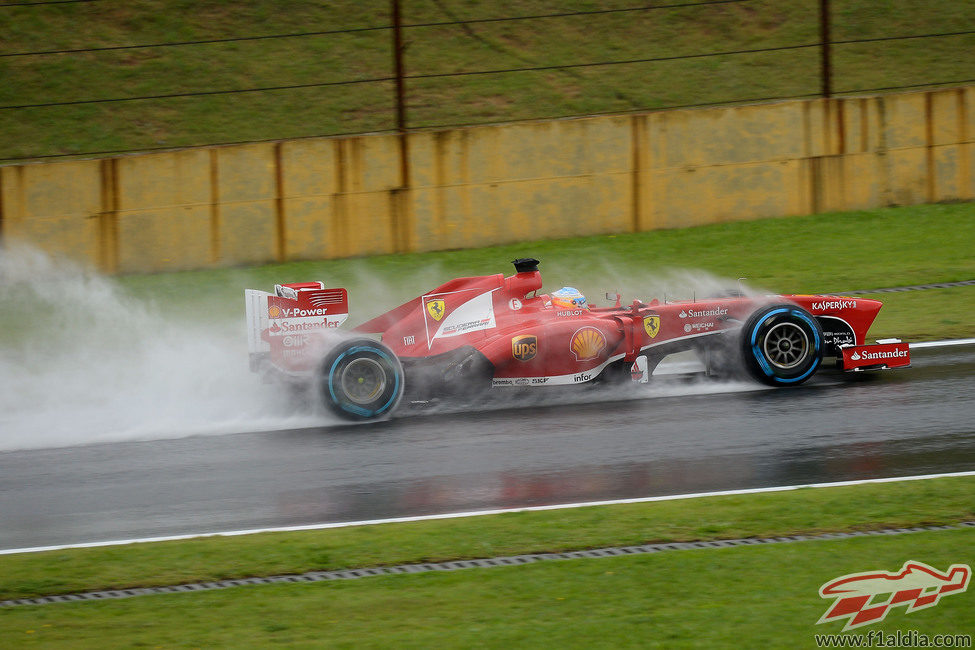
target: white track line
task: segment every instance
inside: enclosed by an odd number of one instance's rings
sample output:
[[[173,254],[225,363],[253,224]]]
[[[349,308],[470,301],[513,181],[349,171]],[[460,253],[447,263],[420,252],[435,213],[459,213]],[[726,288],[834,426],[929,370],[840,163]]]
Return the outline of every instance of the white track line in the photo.
[[[940,347],[944,347],[958,345],[970,345],[975,344],[975,338],[965,338],[967,339],[946,340],[926,342],[910,343],[909,348],[913,349]]]
[[[719,496],[727,496],[790,491],[807,488],[822,488],[922,480],[938,478],[975,476],[975,471],[859,480],[721,491],[611,500],[499,509],[344,522],[326,523],[295,526],[189,534],[149,538],[144,538],[0,550],[1,555],[81,548],[90,548],[154,542],[176,541],[209,537],[223,537],[249,535],[263,533],[310,531],[347,527],[451,519],[520,512],[533,512],[596,506],[656,502]]]

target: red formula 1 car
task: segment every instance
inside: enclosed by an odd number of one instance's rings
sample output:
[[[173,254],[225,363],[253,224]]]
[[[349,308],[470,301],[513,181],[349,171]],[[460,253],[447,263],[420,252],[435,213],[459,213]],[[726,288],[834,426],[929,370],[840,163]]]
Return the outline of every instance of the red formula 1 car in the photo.
[[[276,285],[274,294],[250,289],[245,292],[251,369],[292,383],[315,387],[326,407],[343,418],[357,420],[381,418],[394,410],[405,392],[412,402],[455,396],[471,396],[518,387],[539,389],[596,382],[647,381],[661,358],[687,349],[699,352],[709,371],[717,374],[742,372],[770,386],[796,386],[823,367],[823,357],[833,357],[841,370],[852,371],[909,366],[909,345],[893,339],[866,346],[866,333],[882,305],[877,300],[826,295],[745,296],[739,292],[703,300],[622,303],[617,294],[613,307],[591,308],[582,297],[562,290],[549,295],[538,293],[543,284],[536,259],[514,260],[516,273],[454,279],[341,335],[337,330],[349,315],[347,290],[316,282]]]

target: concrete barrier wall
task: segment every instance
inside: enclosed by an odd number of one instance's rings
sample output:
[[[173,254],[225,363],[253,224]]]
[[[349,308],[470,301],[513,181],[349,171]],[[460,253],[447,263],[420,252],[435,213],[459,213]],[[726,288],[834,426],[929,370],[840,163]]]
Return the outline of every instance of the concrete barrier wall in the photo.
[[[0,231],[6,240],[25,240],[54,254],[68,256],[110,272],[145,272],[472,247],[528,240],[684,227],[727,221],[975,198],[972,134],[975,130],[975,86],[952,89],[857,98],[815,100],[525,123],[390,135],[313,139],[194,149],[92,160],[0,166]]]

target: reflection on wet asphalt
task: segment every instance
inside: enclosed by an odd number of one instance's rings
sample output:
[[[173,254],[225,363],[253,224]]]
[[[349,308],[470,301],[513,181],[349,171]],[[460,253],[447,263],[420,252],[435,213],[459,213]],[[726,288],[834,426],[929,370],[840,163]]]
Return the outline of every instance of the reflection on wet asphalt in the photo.
[[[917,350],[913,368],[853,381],[830,374],[792,390],[765,390],[749,384],[723,384],[673,377],[640,389],[626,401],[601,392],[556,393],[533,405],[465,411],[428,411],[375,425],[317,428],[0,453],[0,549],[292,525],[855,479],[975,470],[975,346]]]

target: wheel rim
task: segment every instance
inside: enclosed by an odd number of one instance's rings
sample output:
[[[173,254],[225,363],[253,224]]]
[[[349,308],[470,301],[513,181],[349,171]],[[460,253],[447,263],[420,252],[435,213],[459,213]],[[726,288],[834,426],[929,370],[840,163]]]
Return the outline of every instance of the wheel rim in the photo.
[[[808,355],[809,347],[809,341],[808,336],[804,330],[796,324],[785,322],[773,326],[766,334],[763,341],[763,352],[770,363],[779,368],[788,370],[794,368],[803,362]]]
[[[358,404],[369,404],[382,394],[386,386],[386,372],[380,363],[370,358],[363,357],[352,360],[342,371],[341,384],[344,392],[350,400]]]

